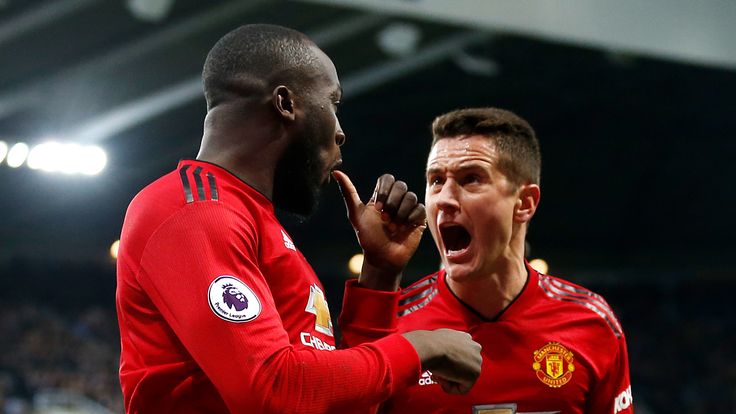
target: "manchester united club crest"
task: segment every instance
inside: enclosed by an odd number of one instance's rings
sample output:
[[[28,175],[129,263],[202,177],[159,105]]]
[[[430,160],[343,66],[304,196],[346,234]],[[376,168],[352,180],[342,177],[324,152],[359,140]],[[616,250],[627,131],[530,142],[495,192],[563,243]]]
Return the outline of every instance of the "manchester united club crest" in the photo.
[[[550,387],[558,388],[569,382],[572,377],[575,367],[573,362],[574,354],[564,346],[557,342],[550,342],[534,353],[534,360],[532,366],[536,373],[537,378],[542,382]]]

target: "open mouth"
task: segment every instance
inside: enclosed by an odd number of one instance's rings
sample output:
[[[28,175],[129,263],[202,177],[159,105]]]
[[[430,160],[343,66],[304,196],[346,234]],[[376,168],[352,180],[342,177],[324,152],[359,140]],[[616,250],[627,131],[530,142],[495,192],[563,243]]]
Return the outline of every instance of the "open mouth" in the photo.
[[[467,250],[471,241],[471,237],[468,231],[463,227],[461,225],[453,223],[440,227],[440,233],[445,250],[446,257],[451,257],[460,254]]]

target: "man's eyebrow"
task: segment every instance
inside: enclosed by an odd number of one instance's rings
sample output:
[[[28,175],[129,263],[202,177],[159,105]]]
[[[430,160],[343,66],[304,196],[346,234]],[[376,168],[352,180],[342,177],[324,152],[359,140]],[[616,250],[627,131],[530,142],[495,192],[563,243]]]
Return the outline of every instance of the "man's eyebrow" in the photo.
[[[457,170],[463,171],[475,169],[483,169],[485,168],[485,164],[489,164],[491,163],[476,161],[472,161],[467,163],[461,164],[458,168],[457,166]]]
[[[463,171],[479,169],[485,169],[486,165],[491,163],[477,161],[469,161],[471,162],[464,163],[452,169],[458,171]],[[433,173],[437,173],[445,170],[445,168],[432,166],[425,169],[427,174]]]
[[[341,85],[338,85],[338,87],[332,94],[332,98],[338,100],[342,98],[343,94],[343,89]]]

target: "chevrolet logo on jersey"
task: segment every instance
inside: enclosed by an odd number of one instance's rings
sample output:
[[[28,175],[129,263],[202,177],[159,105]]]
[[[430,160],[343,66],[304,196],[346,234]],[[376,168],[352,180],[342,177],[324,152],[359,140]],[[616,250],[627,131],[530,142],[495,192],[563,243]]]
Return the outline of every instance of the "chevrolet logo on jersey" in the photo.
[[[316,284],[310,285],[310,294],[307,306],[306,306],[305,311],[313,314],[316,316],[315,331],[331,336],[334,336],[333,331],[333,327],[329,309],[323,292]]]

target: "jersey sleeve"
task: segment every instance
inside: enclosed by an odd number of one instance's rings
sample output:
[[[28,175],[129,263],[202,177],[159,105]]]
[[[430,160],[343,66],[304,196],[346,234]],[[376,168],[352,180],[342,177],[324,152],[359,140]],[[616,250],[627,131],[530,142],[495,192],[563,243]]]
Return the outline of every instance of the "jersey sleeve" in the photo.
[[[595,413],[633,414],[633,397],[630,383],[628,353],[624,335],[620,335],[617,339],[617,347],[616,354],[608,367],[604,377],[596,383],[590,397],[586,412]]]
[[[313,413],[346,411],[351,406],[372,406],[385,399],[396,390],[409,386],[419,378],[420,364],[416,352],[408,341],[399,335],[388,336],[376,342],[351,349],[330,352],[313,349],[297,349],[291,345],[265,279],[258,266],[258,236],[254,219],[246,212],[237,212],[217,203],[199,203],[185,207],[162,224],[148,241],[142,258],[138,281],[194,360],[214,385],[232,413],[271,412]],[[223,319],[210,308],[208,289],[213,280],[224,275],[236,278],[255,294],[261,305],[260,313],[247,322],[234,322]]]
[[[398,306],[400,295],[399,291],[393,292],[379,291],[361,287],[355,279],[346,282],[342,309],[338,321],[342,334],[341,347],[347,347],[375,341],[397,332],[397,322]]]

